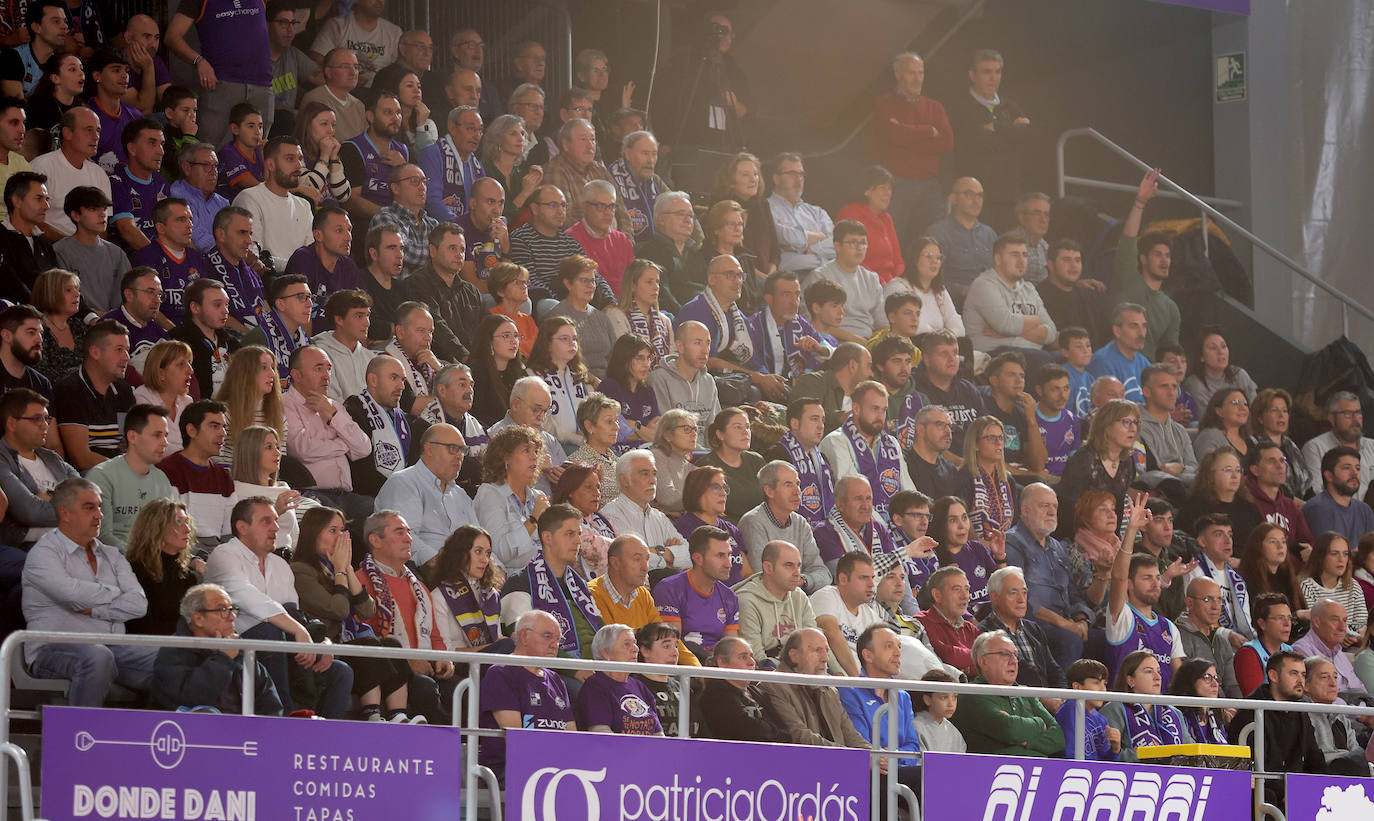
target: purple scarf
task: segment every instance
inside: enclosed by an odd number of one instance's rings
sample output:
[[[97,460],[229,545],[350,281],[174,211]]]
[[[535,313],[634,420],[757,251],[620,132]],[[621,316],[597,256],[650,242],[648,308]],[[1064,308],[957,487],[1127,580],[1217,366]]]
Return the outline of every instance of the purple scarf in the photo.
[[[652,349],[653,365],[657,365],[659,359],[672,353],[668,340],[668,327],[666,317],[655,308],[646,313],[633,306],[625,313],[632,333],[650,343]]]
[[[801,493],[800,513],[814,525],[825,521],[827,512],[834,508],[833,486],[834,482],[830,467],[818,450],[808,454],[791,430],[782,436],[781,442],[798,473]]]
[[[987,537],[991,530],[1006,532],[1013,525],[1015,512],[1010,481],[998,479],[980,468],[973,482],[974,489],[972,525],[982,536]]]
[[[488,591],[480,597],[469,582],[465,579],[458,582],[441,584],[438,589],[448,606],[451,614],[472,648],[490,644],[500,638],[500,598],[496,591]]]
[[[549,568],[541,551],[532,559],[527,568],[532,606],[550,613],[558,620],[561,633],[559,649],[575,657],[582,657],[582,652],[568,598],[589,623],[594,631],[599,630],[602,625],[599,611],[586,584],[578,574],[570,567],[565,570],[563,579],[568,589],[568,597],[564,596],[558,580]]]
[[[1123,704],[1130,744],[1133,747],[1173,745],[1184,743],[1185,735],[1184,722],[1176,709],[1167,705],[1153,705]]]
[[[903,399],[902,406],[897,419],[893,421],[893,432],[903,450],[911,450],[914,446],[916,418],[919,411],[924,407],[924,403],[919,392],[914,390]]]
[[[879,434],[877,441],[879,446],[876,454],[869,446],[857,429],[851,414],[841,427],[853,450],[859,473],[869,480],[874,499],[874,510],[885,523],[889,523],[888,503],[902,488],[901,476],[904,466],[901,460],[901,452],[897,439],[885,431]]]

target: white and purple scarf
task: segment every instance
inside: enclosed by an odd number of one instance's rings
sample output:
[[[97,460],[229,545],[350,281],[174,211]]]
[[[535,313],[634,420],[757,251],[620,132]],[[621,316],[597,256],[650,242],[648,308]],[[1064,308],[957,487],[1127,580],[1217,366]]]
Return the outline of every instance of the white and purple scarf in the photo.
[[[799,512],[814,525],[826,520],[827,511],[834,509],[834,481],[830,467],[817,448],[808,453],[793,432],[789,431],[782,436],[781,442],[799,475],[801,498]]]
[[[409,637],[403,619],[399,617],[399,610],[387,584],[386,575],[381,566],[370,552],[362,560],[359,568],[370,580],[377,609],[376,616],[382,638],[395,637],[406,647]],[[416,601],[415,620],[417,635],[413,646],[417,649],[431,649],[431,638],[434,627],[432,603],[428,591],[408,567],[402,565],[399,569],[399,575],[410,585]]]
[[[1176,709],[1167,705],[1155,705],[1123,704],[1130,745],[1135,748],[1150,746],[1174,745],[1184,743],[1185,735],[1184,722]]]
[[[633,306],[626,314],[630,327],[631,333],[645,340],[652,347],[653,365],[656,366],[659,359],[672,353],[669,343],[668,323],[666,317],[654,307],[647,313]]]
[[[470,647],[481,647],[492,643],[500,638],[500,598],[497,590],[483,591],[482,596],[477,593],[478,588],[467,579],[456,582],[440,584],[437,590],[443,596],[452,616],[465,637]]]
[[[386,409],[377,402],[366,387],[358,396],[366,413],[368,425],[367,434],[371,442],[374,466],[383,475],[389,477],[397,470],[405,467],[410,441],[410,428],[404,413],[396,409]]]
[[[902,405],[896,419],[892,421],[892,432],[896,437],[902,450],[909,450],[914,447],[916,419],[918,412],[923,408],[925,403],[919,391],[913,390],[903,398]]]
[[[621,201],[629,214],[635,241],[641,241],[652,235],[654,230],[653,209],[655,202],[661,192],[656,179],[652,174],[648,180],[642,183],[634,176],[625,159],[621,157],[609,165],[608,170],[620,194]]]
[[[716,355],[737,365],[743,366],[748,364],[754,357],[752,340],[744,313],[739,308],[737,303],[731,303],[727,308],[721,306],[711,289],[707,288],[702,292],[720,332],[719,341],[715,341]]]
[[[563,581],[567,585],[568,597],[564,596],[559,581],[551,571],[541,551],[532,559],[527,568],[532,606],[552,614],[559,623],[561,634],[559,649],[575,657],[581,657],[582,653],[569,600],[589,623],[593,631],[599,630],[602,625],[599,611],[584,580],[570,567],[565,570]]]
[[[764,340],[764,362],[766,370],[770,373],[781,375],[791,384],[795,379],[807,370],[806,353],[799,348],[800,339],[805,335],[801,319],[795,316],[779,326],[775,324],[770,312],[765,310],[762,317],[763,333],[768,338]],[[777,327],[782,338],[784,362],[782,363],[782,373],[778,372],[778,363],[773,361],[775,356],[769,329],[770,322]]]
[[[1238,611],[1248,613],[1250,605],[1247,584],[1230,562],[1223,562],[1222,566],[1229,590],[1229,595],[1225,597],[1219,623],[1221,627],[1237,630],[1243,633],[1249,632],[1249,624],[1241,624],[1233,614]],[[1204,553],[1199,552],[1198,559],[1209,578],[1214,579],[1216,575],[1216,568]]]
[[[427,395],[434,396],[433,382],[437,372],[429,363],[416,364],[403,350],[398,339],[393,336],[393,340],[387,346],[384,352],[401,362],[405,378],[408,386],[416,396]],[[441,423],[444,418],[443,412],[438,400],[433,398],[419,416],[431,425]]]
[[[875,454],[858,430],[852,415],[840,426],[853,451],[859,472],[868,479],[874,496],[874,510],[886,524],[889,520],[888,503],[902,488],[901,476],[904,469],[899,443],[895,437],[884,431],[877,436],[878,447]]]
[[[284,383],[283,387],[289,386],[291,353],[297,348],[312,344],[310,338],[303,328],[298,328],[295,336],[289,332],[277,311],[260,302],[254,310],[259,320],[258,324],[265,336],[269,350],[277,361],[279,376]]]

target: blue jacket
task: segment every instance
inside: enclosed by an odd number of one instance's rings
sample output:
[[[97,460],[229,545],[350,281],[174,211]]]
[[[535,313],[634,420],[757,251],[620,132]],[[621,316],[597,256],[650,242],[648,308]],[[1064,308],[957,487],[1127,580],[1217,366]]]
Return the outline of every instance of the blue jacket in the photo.
[[[767,359],[771,356],[771,346],[765,341],[765,331],[766,325],[764,313],[769,309],[765,308],[757,313],[745,319],[753,343],[754,357],[745,367],[763,373],[780,373],[785,363],[775,363],[773,368],[768,367]],[[818,332],[805,317],[799,315],[795,318],[801,325],[801,334],[815,339],[833,350],[834,343]],[[829,358],[829,354],[821,355],[804,353],[802,372],[818,370],[824,361]],[[793,351],[784,349],[784,357],[789,356]]]
[[[1084,759],[1090,761],[1118,761],[1119,753],[1112,752],[1106,736],[1109,721],[1096,709],[1085,709],[1086,727],[1085,734]],[[1066,755],[1073,757],[1076,741],[1076,709],[1074,700],[1066,700],[1056,713],[1055,718],[1063,729],[1066,743]]]
[[[1006,533],[1007,564],[1022,568],[1028,588],[1028,617],[1033,618],[1041,606],[1069,619],[1080,613],[1092,619],[1096,611],[1085,598],[1081,589],[1073,583],[1067,547],[1050,535],[1043,549],[1023,522],[1019,522]]]
[[[840,699],[851,721],[862,736],[876,747],[880,745],[872,739],[872,727],[874,715],[885,702],[871,688],[841,687],[839,691]],[[898,711],[898,749],[903,752],[914,753],[920,752],[920,745],[915,724],[910,694],[904,690],[896,690]],[[887,745],[888,719],[885,715],[880,728],[881,747]],[[915,758],[901,758],[898,766],[919,766],[919,760]]]

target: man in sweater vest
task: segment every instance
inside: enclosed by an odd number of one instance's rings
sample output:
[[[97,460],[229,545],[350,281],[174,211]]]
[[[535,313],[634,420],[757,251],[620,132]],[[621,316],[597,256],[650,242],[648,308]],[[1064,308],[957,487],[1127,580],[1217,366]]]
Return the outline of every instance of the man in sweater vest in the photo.
[[[648,584],[648,568],[649,550],[643,539],[635,535],[622,535],[612,541],[608,548],[608,571],[587,584],[605,624],[621,623],[637,630],[647,624],[661,621]],[[699,667],[700,661],[678,640],[678,664]]]

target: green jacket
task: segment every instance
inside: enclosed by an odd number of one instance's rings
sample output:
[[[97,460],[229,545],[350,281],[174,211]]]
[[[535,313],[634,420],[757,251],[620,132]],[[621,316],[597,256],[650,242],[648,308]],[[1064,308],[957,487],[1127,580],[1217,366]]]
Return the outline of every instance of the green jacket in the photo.
[[[1054,717],[1038,699],[1026,697],[1012,697],[992,695],[961,695],[953,721],[966,740],[968,752],[1019,756],[1048,757],[1064,753],[1065,748],[1064,732]],[[987,680],[980,675],[971,683],[988,684]]]
[[[1137,238],[1123,236],[1119,241],[1115,261],[1115,285],[1111,300],[1113,306],[1125,301],[1140,304],[1145,310],[1147,325],[1147,337],[1142,353],[1150,362],[1158,362],[1157,351],[1159,346],[1179,342],[1181,326],[1181,312],[1176,302],[1162,291],[1157,291],[1146,285],[1142,276],[1139,272],[1136,249]]]

